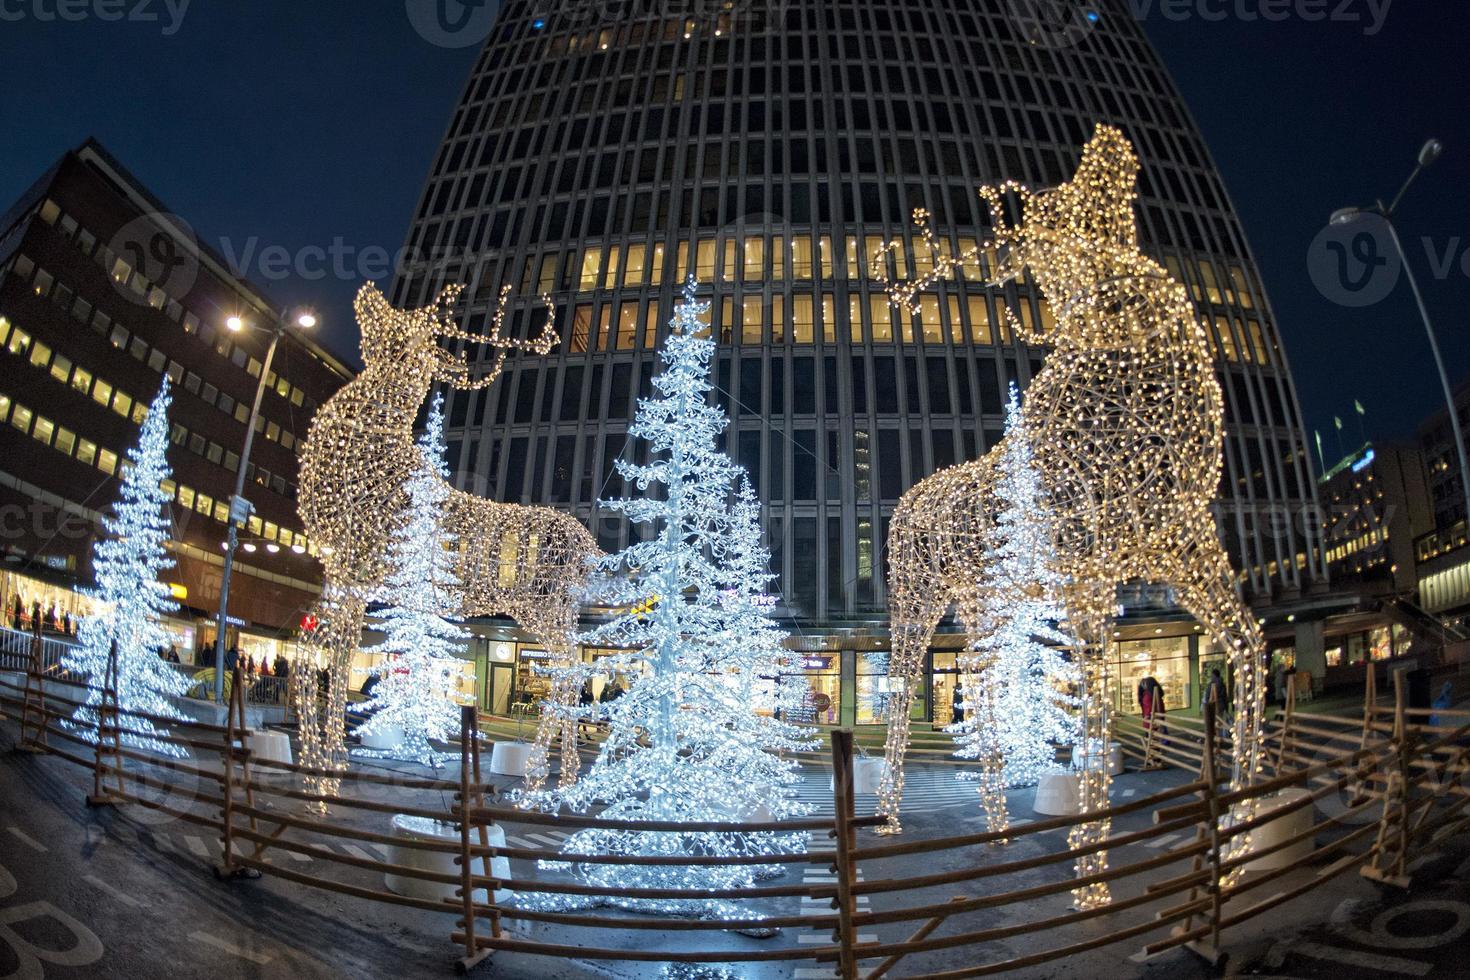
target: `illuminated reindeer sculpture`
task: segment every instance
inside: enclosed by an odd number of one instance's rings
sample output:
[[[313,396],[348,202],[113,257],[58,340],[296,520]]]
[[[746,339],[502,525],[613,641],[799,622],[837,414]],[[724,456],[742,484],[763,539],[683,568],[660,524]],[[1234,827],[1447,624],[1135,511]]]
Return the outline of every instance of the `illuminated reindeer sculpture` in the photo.
[[[455,326],[452,311],[461,287],[447,287],[431,307],[396,310],[371,283],[360,289],[354,305],[360,326],[364,372],[327,400],[314,417],[302,454],[298,505],[308,536],[319,545],[325,580],[311,641],[319,665],[330,668],[325,702],[319,702],[315,670],[295,671],[295,691],[300,709],[302,752],[307,767],[339,771],[345,762],[344,717],[352,654],[360,641],[365,607],[383,584],[388,543],[407,505],[406,484],[419,458],[412,425],[433,382],[445,382],[463,391],[487,387],[498,378],[510,349],[547,353],[555,341],[549,307],[545,330],[533,341],[516,341],[501,336],[508,290],[503,291],[488,335],[467,333]],[[579,689],[570,669],[578,604],[596,547],[590,532],[573,517],[548,508],[498,503],[451,488],[443,520],[457,537],[462,615],[508,615],[545,644],[553,669],[553,701],[571,706]],[[561,783],[573,783],[577,772],[576,729],[567,712],[544,711],[528,766],[527,784],[538,788],[546,778],[550,743],[561,734]],[[498,354],[477,381],[462,356],[452,353],[439,342],[485,343]]]
[[[1234,783],[1257,776],[1260,759],[1262,637],[1240,597],[1210,509],[1222,471],[1223,403],[1208,340],[1183,288],[1138,249],[1133,209],[1138,162],[1121,131],[1099,125],[1070,184],[1034,192],[1013,183],[981,190],[994,216],[1000,281],[1029,274],[1055,314],[1056,326],[1027,334],[1013,318],[1012,327],[1029,342],[1053,348],[1026,392],[1023,410],[1043,484],[1049,495],[1068,620],[1084,680],[1084,745],[1105,746],[1109,733],[1107,673],[1117,585],[1137,580],[1168,584],[1186,610],[1227,650],[1235,680]],[[907,491],[893,517],[888,542],[894,686],[879,807],[897,833],[911,700],[933,630],[952,605],[964,619],[987,601],[1005,601],[986,580],[983,557],[993,533],[1000,448],[985,457],[938,472]],[[912,308],[919,292],[978,256],[980,249],[955,257],[940,257],[926,226],[936,270],[930,277],[891,289],[895,301]],[[1106,768],[1087,768],[1082,776],[1082,809],[1092,812],[1108,805]],[[1072,847],[1100,844],[1109,834],[1106,820],[1075,829]],[[1108,902],[1107,885],[1079,887],[1075,899],[1083,908]],[[1079,878],[1105,870],[1105,851],[1096,851],[1077,860]],[[1006,203],[1014,195],[1021,223],[1007,226]]]

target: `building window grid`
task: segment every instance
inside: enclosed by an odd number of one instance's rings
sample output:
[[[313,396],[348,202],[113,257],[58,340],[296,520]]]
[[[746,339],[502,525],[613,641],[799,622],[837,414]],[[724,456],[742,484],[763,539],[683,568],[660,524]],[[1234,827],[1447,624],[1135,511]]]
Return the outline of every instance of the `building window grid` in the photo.
[[[954,331],[953,336],[932,338],[925,337],[924,349],[928,350],[931,341],[936,341],[935,345],[944,359],[945,378],[954,386],[958,382],[957,388],[970,390],[971,408],[977,412],[980,410],[972,395],[975,390],[970,381],[972,357],[963,348],[963,339],[959,334],[960,327],[967,327],[973,344],[974,323],[962,316],[959,322],[950,323]],[[923,152],[920,153],[919,184],[931,208],[937,201],[933,195],[944,185],[942,178],[932,178],[928,160],[933,151],[932,144],[924,145]],[[949,109],[954,112],[957,108],[960,113],[985,111],[986,107],[966,99],[965,94],[957,89],[949,88],[954,78],[949,72],[940,73],[945,87],[944,95],[951,100]],[[694,243],[701,242],[703,237],[692,230],[696,226],[695,215],[679,215],[681,226],[691,228],[688,240],[681,242],[671,240],[666,251],[670,261],[673,261],[676,255],[697,249]],[[810,233],[804,232],[800,227],[770,225],[770,235],[780,235],[783,243],[790,243],[793,231],[807,241],[818,242],[829,235],[819,234],[819,223],[813,217]],[[702,158],[702,155],[718,142],[715,138],[719,134],[706,134],[697,136],[682,151],[691,162]],[[746,178],[736,180],[736,187],[759,186],[768,192],[779,185],[783,188],[790,186],[790,182],[768,172],[774,168],[769,166],[761,168],[767,172],[757,182]],[[772,286],[769,298],[773,300],[779,297],[787,311],[793,310],[794,301],[802,294],[793,292],[791,288],[793,281],[805,283],[808,280],[791,277],[792,281],[783,280],[784,287]],[[912,98],[904,98],[891,92],[872,93],[871,98],[864,98],[870,109],[880,104],[889,109],[900,99],[906,101],[908,110],[912,114],[916,103]],[[849,346],[850,342],[836,333],[830,339],[826,335],[826,317],[821,318],[823,322],[822,337],[813,336],[812,346],[817,351],[835,346],[838,349]],[[1055,158],[1066,147],[1048,146],[1042,140],[1016,144],[1027,149],[1030,160],[1042,159],[1040,155],[1050,152]],[[1231,307],[1229,315],[1240,316],[1242,311],[1258,309],[1259,305],[1243,291],[1237,293],[1239,308]],[[1195,189],[1197,183],[1208,183],[1208,174],[1201,170],[1180,171],[1185,184]],[[960,155],[960,174],[956,175],[966,179],[973,179],[970,171],[971,162],[981,162],[980,157],[972,157],[969,153]],[[845,227],[855,227],[844,222],[854,220],[853,216],[845,216],[842,222],[831,223],[820,222],[821,231],[831,228],[835,239]],[[673,169],[675,173],[681,171],[690,174],[698,172],[697,162],[685,168],[673,168],[660,161],[655,165],[654,173],[665,173],[665,168]],[[1187,208],[1171,205],[1174,211],[1200,212],[1206,210],[1199,205],[1206,198],[1194,197]],[[645,278],[652,280],[653,288],[667,296],[670,287],[661,285],[656,277],[659,270],[649,269]],[[856,351],[862,351],[865,358],[870,358],[873,354],[871,344],[860,339],[850,343]],[[1225,254],[1239,254],[1239,250],[1232,241],[1223,245],[1209,242],[1210,246]],[[931,396],[927,390],[927,378],[922,374],[917,386],[924,404],[928,404]],[[824,289],[812,294],[819,301],[814,303],[814,307],[826,311],[828,295]],[[865,220],[859,227],[865,230],[876,224],[887,230],[896,215],[887,215],[888,221],[870,222]],[[831,295],[833,311],[840,309],[844,289],[836,288]],[[1247,272],[1242,268],[1239,273],[1231,272],[1231,285],[1238,289],[1240,281],[1247,278]],[[970,295],[970,288],[959,283],[954,284],[954,295],[964,297]],[[982,356],[974,362],[982,367],[988,360],[993,370],[999,369],[993,357]],[[954,391],[950,393],[955,414],[960,414],[961,397]],[[728,98],[722,104],[726,107],[726,118],[730,118],[730,110],[738,104],[734,98]],[[830,183],[809,182],[809,186],[825,187],[829,192],[836,192],[836,186]],[[557,194],[552,194],[537,202],[548,207],[556,202]],[[558,358],[555,364],[558,374],[563,370],[570,359]],[[799,260],[792,261],[790,267],[794,272],[804,270],[804,263]],[[1280,484],[1280,477],[1273,468],[1271,478],[1274,481],[1272,493],[1280,492],[1274,488]],[[1017,128],[1024,128],[1024,113],[1015,113]],[[621,153],[643,152],[633,145],[620,148]],[[836,100],[823,100],[822,104],[825,111],[830,112]],[[1209,236],[1212,226],[1210,222],[1202,222],[1204,233]],[[819,387],[830,383],[824,371],[819,382]],[[950,307],[945,303],[940,305],[948,311],[959,312],[959,307]],[[793,335],[791,340],[794,345],[798,331],[794,325],[790,333]],[[1056,134],[1042,134],[1047,142],[1054,140]],[[937,298],[945,300],[951,295],[947,289]],[[677,205],[678,186],[687,186],[676,183],[673,193]],[[1232,439],[1247,438],[1243,434],[1232,432]],[[825,281],[816,275],[810,280],[813,284]],[[706,263],[699,270],[702,274],[711,271]],[[1270,362],[1275,360],[1274,350],[1268,359],[1269,366],[1277,366]],[[553,186],[553,178],[549,174],[545,186]],[[1161,134],[1171,140],[1177,138],[1174,133]],[[547,229],[551,238],[555,238],[556,229]],[[626,293],[615,291],[613,297],[623,297]],[[1151,106],[1141,114],[1153,115]],[[714,276],[701,275],[701,279],[712,280]],[[820,405],[825,399],[820,395],[816,399]],[[705,74],[709,74],[710,65],[704,66]],[[564,158],[556,162],[564,165],[568,163]],[[984,291],[984,296],[994,295],[992,291]],[[1129,111],[1140,112],[1138,107],[1131,107]],[[857,286],[859,295],[863,294],[862,286]],[[696,181],[695,186],[697,196],[700,186]],[[589,418],[597,418],[595,413],[588,413]],[[763,389],[763,397],[769,397],[769,393]],[[913,450],[905,445],[905,454]],[[501,140],[502,146],[510,142],[509,140]],[[638,182],[635,187],[641,187],[645,182]],[[1233,232],[1233,222],[1227,222]],[[833,193],[833,205],[837,195]],[[658,186],[657,180],[651,186]],[[568,237],[574,241],[575,235]],[[852,280],[847,285],[852,288]],[[631,60],[623,63],[632,64]],[[1232,320],[1237,324],[1240,320]],[[1248,372],[1253,375],[1257,372]]]

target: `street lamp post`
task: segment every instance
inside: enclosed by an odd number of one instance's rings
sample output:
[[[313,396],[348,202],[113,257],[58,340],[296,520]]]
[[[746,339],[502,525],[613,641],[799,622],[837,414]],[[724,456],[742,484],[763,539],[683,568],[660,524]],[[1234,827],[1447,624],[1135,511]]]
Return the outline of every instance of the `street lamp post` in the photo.
[[[238,547],[238,529],[247,520],[253,507],[243,496],[249,461],[263,397],[277,347],[285,330],[285,321],[279,319],[271,329],[271,335],[258,380],[238,467],[236,484],[230,503],[227,536],[223,565],[215,647],[215,702],[223,705],[229,594],[234,558]],[[296,323],[306,330],[316,325],[316,317],[309,313],[301,313]],[[227,322],[228,329],[237,332],[246,326],[241,318],[232,316]]]
[[[1330,224],[1345,225],[1369,215],[1379,216],[1388,228],[1391,240],[1401,260],[1401,265],[1407,277],[1427,334],[1445,397],[1453,440],[1458,458],[1463,492],[1466,499],[1466,519],[1470,522],[1470,462],[1467,458],[1465,438],[1458,419],[1451,382],[1448,375],[1432,320],[1410,261],[1395,227],[1393,219],[1404,196],[1421,172],[1434,164],[1443,153],[1443,145],[1438,139],[1430,139],[1421,149],[1416,166],[1392,202],[1385,206],[1381,200],[1371,206],[1340,209],[1331,216]]]

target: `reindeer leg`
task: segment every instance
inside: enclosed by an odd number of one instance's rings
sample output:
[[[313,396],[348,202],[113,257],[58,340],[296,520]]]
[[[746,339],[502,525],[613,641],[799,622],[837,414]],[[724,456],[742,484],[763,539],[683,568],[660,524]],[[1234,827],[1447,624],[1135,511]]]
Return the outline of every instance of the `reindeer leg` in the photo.
[[[1226,553],[1211,530],[1182,553],[1182,559],[1174,565],[1171,581],[1184,607],[1195,616],[1213,639],[1227,650],[1230,670],[1235,682],[1233,699],[1231,789],[1239,789],[1259,779],[1263,760],[1262,727],[1264,719],[1264,640],[1254,617],[1239,595]],[[1255,806],[1253,801],[1239,806],[1226,818],[1230,824],[1253,818]],[[1248,833],[1233,838],[1228,857],[1238,855],[1250,847]]]
[[[981,808],[986,817],[986,830],[992,832],[1002,832],[1010,828],[1004,776],[1004,757],[993,736],[998,708],[995,683],[986,655],[972,648],[960,654],[961,678],[960,686],[967,720],[980,743],[978,789]],[[972,645],[980,636],[980,609],[973,607],[963,613],[967,634]]]
[[[1107,770],[1105,750],[1111,730],[1107,683],[1111,588],[1077,596],[1069,606],[1069,619],[1078,642],[1077,654],[1083,678],[1083,723],[1080,749],[1084,759],[1102,760],[1101,766],[1084,768],[1080,774],[1080,803],[1083,813],[1105,809],[1109,805],[1110,776]],[[1110,820],[1102,819],[1075,826],[1067,839],[1073,849],[1101,843],[1110,835]],[[1079,910],[1107,905],[1112,900],[1107,883],[1094,883],[1076,888],[1072,893],[1074,904]],[[1078,858],[1074,867],[1077,878],[1084,878],[1101,873],[1107,869],[1107,852],[1100,850]]]
[[[544,788],[549,775],[551,746],[560,739],[561,770],[557,786],[564,790],[575,784],[580,764],[577,748],[577,720],[571,715],[581,689],[581,679],[574,660],[576,647],[573,639],[575,610],[569,606],[557,616],[557,623],[532,625],[531,630],[540,637],[548,651],[553,671],[551,689],[543,704],[537,727],[536,737],[527,764],[525,792],[529,794],[539,792]]]
[[[887,706],[888,722],[885,746],[885,765],[880,782],[878,811],[887,818],[887,823],[877,831],[884,834],[898,834],[902,832],[899,816],[904,784],[904,759],[909,742],[911,706],[928,645],[941,614],[926,610],[923,614],[901,620],[895,618],[892,628],[894,647],[889,676],[896,684],[898,690],[891,692]]]
[[[343,599],[339,613],[340,626],[333,633],[326,708],[323,729],[323,754],[327,769],[345,771],[347,767],[345,712],[353,652],[359,644],[365,611],[365,603],[355,595],[349,595]],[[324,782],[325,791],[336,794],[340,788],[340,777],[331,777]]]
[[[317,607],[318,627],[309,640],[308,649],[314,653],[293,671],[302,763],[307,768],[327,771],[345,769],[345,699],[352,653],[359,642],[364,611],[364,603],[339,583],[328,581]],[[330,776],[306,776],[306,787],[320,795],[334,795],[340,787],[340,779]],[[324,703],[318,680],[318,663],[329,669],[329,681]],[[314,808],[325,813],[326,805],[317,803]]]

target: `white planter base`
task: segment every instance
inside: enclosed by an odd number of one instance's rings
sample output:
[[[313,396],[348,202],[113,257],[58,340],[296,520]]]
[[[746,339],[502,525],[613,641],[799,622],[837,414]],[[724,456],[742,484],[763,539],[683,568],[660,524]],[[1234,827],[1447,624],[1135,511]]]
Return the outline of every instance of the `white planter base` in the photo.
[[[281,763],[289,765],[294,762],[289,738],[284,732],[262,731],[251,731],[246,738],[246,746],[251,752],[254,759]]]
[[[394,726],[390,726],[379,731],[360,736],[360,744],[362,748],[383,752],[391,751],[399,747],[404,740],[405,734],[401,728]]]
[[[1313,805],[1306,805],[1272,820],[1250,832],[1250,845],[1253,852],[1265,849],[1309,830],[1313,822]],[[1312,855],[1315,840],[1309,837],[1299,842],[1244,864],[1245,871],[1266,871],[1297,865]],[[1306,789],[1288,788],[1262,800],[1258,806],[1257,816],[1263,816],[1290,803],[1298,801],[1310,795]]]
[[[1034,813],[1050,816],[1069,816],[1081,813],[1081,776],[1076,773],[1053,773],[1041,776],[1037,786],[1033,807]]]
[[[443,874],[459,875],[461,870],[455,862],[457,853],[427,850],[396,845],[388,846],[388,861],[395,865]],[[395,838],[411,841],[460,841],[459,831],[452,825],[436,823],[421,817],[399,814],[392,818],[392,831]],[[457,900],[457,885],[385,873],[384,882],[388,889],[396,894],[433,901]],[[490,874],[500,878],[510,878],[509,857],[490,858]],[[490,846],[505,846],[505,832],[501,826],[486,827],[486,843]],[[495,903],[500,904],[509,901],[513,893],[506,888],[495,892]],[[473,874],[485,875],[484,860],[476,858],[472,863]],[[479,903],[487,903],[486,889],[475,890],[474,900]],[[482,843],[476,830],[472,835],[472,843]]]
[[[876,794],[879,790],[885,760],[878,758],[858,757],[853,759],[854,794]],[[829,778],[829,788],[835,790],[835,782]]]
[[[515,742],[496,742],[493,747],[490,762],[490,772],[499,775],[525,776],[532,745],[527,743]]]

